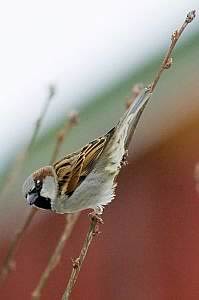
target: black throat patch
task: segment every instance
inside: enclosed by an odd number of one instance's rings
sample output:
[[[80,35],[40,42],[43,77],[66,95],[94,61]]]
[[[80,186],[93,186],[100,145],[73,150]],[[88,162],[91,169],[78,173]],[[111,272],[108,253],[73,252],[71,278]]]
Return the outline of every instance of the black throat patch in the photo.
[[[39,207],[37,208],[47,209],[51,209],[51,202],[49,198],[47,198],[43,197],[38,194],[38,196],[35,202],[34,201],[34,206]]]

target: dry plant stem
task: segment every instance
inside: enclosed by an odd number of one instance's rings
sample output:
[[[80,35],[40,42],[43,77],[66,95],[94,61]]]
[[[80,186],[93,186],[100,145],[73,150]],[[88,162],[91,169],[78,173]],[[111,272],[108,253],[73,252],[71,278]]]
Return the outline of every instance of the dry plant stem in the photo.
[[[195,17],[195,10],[192,11],[188,13],[184,22],[180,28],[173,33],[171,39],[171,43],[165,56],[160,68],[157,73],[154,80],[151,85],[150,88],[150,89],[151,94],[154,90],[159,80],[161,75],[164,70],[170,68],[170,67],[172,64],[172,59],[171,55],[174,48],[181,35],[189,23],[191,23]]]
[[[47,98],[42,111],[41,112],[40,116],[36,122],[34,131],[30,142],[27,148],[26,153],[29,153],[35,141],[39,131],[41,127],[41,125],[43,121],[48,110],[50,104],[55,94],[55,87],[52,85],[50,85],[49,88],[49,94]]]
[[[72,124],[69,122],[68,121],[66,125],[65,125],[64,129],[59,132],[57,136],[57,142],[55,146],[54,150],[50,164],[53,164],[55,161],[57,157],[62,144],[65,136],[69,132],[72,127]]]
[[[32,294],[32,299],[37,300],[39,300],[41,296],[41,293],[46,284],[50,274],[52,270],[56,267],[60,260],[62,252],[64,248],[66,242],[69,238],[72,232],[73,228],[76,223],[76,222],[79,217],[80,213],[75,213],[77,214],[68,214],[66,217],[66,224],[64,228],[63,232],[60,238],[53,254],[49,260],[45,270],[40,278],[39,282]]]
[[[16,158],[16,161],[10,175],[7,179],[6,184],[1,192],[1,198],[5,194],[12,184],[16,179],[25,160],[30,152],[31,149],[34,143],[40,129],[41,125],[48,110],[51,101],[55,93],[55,89],[54,86],[50,85],[49,88],[49,94],[47,98],[43,109],[37,121],[30,141],[25,151]],[[27,216],[23,226],[19,229],[15,235],[14,239],[11,242],[9,246],[7,254],[3,262],[0,272],[0,279],[5,279],[8,274],[13,268],[12,266],[14,265],[13,257],[17,247],[24,233],[30,224],[32,220],[36,213],[36,209],[32,209],[28,216]]]
[[[78,276],[87,253],[89,247],[91,242],[92,242],[93,234],[94,233],[96,228],[97,221],[94,217],[91,222],[89,230],[86,237],[79,257],[75,260],[73,264],[73,268],[71,274],[65,291],[63,295],[62,300],[68,300],[70,296]],[[195,11],[190,11],[192,12],[188,13],[186,18],[183,24],[178,31],[177,29],[172,36],[171,43],[168,50],[158,71],[153,82],[152,83],[148,88],[152,95],[153,92],[164,70],[169,68],[171,66],[172,62],[171,55],[174,48],[182,33],[186,27],[190,22],[192,22],[195,17]],[[132,129],[133,133],[134,133],[138,123],[141,115],[146,105],[145,105],[142,110],[137,117],[135,121],[134,128]]]
[[[97,229],[98,224],[98,220],[96,217],[92,217],[89,229],[84,242],[79,257],[73,261],[73,268],[71,273],[70,278],[68,282],[67,287],[63,295],[62,300],[68,300],[78,277],[80,271],[83,263],[88,251],[90,245],[94,236],[95,236]]]
[[[79,117],[77,113],[75,112],[74,112],[70,114],[68,119],[63,128],[63,129],[60,130],[57,135],[57,140],[52,157],[50,163],[51,164],[53,164],[56,160],[59,153],[64,140],[65,136],[67,136],[69,132],[73,127],[77,125],[79,121]]]
[[[198,193],[199,195],[199,163],[197,163],[195,167],[194,174],[195,181],[196,183],[196,190]]]
[[[30,212],[24,223],[22,228],[16,232],[15,237],[11,243],[10,242],[9,248],[2,267],[0,275],[0,279],[5,279],[5,278],[9,271],[15,268],[15,262],[13,261],[13,257],[19,243],[24,232],[31,222],[36,212],[36,209],[32,208]]]

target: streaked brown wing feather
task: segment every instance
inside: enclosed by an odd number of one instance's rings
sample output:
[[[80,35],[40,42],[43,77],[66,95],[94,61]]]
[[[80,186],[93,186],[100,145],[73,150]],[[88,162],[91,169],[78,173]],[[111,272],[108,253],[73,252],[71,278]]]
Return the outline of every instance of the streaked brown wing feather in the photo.
[[[79,152],[81,151],[70,154],[57,162],[54,164],[54,168],[57,175],[58,182],[59,188],[60,193],[68,191],[67,190],[68,183],[71,177],[73,169],[80,155]]]
[[[91,171],[97,159],[103,150],[106,139],[104,138],[100,138],[88,144],[86,147],[82,148],[82,151],[72,170],[70,179],[69,180],[67,185],[67,189],[63,192],[66,193],[64,194],[71,195],[74,191],[82,182]]]
[[[108,132],[105,136],[100,137],[91,142],[82,148],[78,151],[68,155],[61,160],[54,164],[55,171],[58,177],[58,182],[60,189],[60,194],[65,194],[70,196],[92,170],[97,160],[103,151],[103,150],[110,138],[113,134],[115,130],[114,131],[114,127],[112,130]]]
[[[78,185],[78,183],[81,175],[84,159],[85,161],[85,157],[84,153],[81,153],[73,168],[72,172],[67,185],[67,189],[62,193],[67,194],[69,195],[73,193],[75,189]]]
[[[81,151],[82,150],[78,150],[80,151],[74,152],[66,156],[58,161],[53,165],[55,169],[56,173],[58,172],[60,168],[65,167],[67,167],[73,164],[77,159]]]
[[[96,140],[89,144],[88,148],[84,151],[85,159],[83,163],[82,174],[80,175],[84,176],[88,175],[91,171],[95,163],[99,156],[102,152],[104,148],[106,142],[106,138],[104,137],[97,139]]]

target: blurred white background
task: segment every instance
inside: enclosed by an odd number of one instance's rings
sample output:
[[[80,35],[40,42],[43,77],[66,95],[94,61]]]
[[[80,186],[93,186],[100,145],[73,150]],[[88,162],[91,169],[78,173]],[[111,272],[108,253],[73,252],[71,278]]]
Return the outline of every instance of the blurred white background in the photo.
[[[39,0],[41,1],[0,1],[0,35],[1,39],[0,56],[0,78],[1,86],[0,90],[1,118],[0,137],[1,141],[0,154],[1,167],[15,146],[26,140],[43,105],[49,83],[54,83],[57,88],[57,95],[50,108],[48,115],[48,122],[55,122],[59,118],[60,112],[68,108],[76,108],[83,98],[84,102],[86,96],[101,89],[127,72],[130,65],[135,67],[135,71],[144,62],[168,43],[168,39],[171,33],[183,20],[187,12],[198,7],[198,1],[192,0],[169,1],[164,0],[158,1],[132,1],[128,0],[118,1],[59,1]],[[192,32],[197,28],[197,23],[193,21]],[[185,39],[188,33],[184,33]]]

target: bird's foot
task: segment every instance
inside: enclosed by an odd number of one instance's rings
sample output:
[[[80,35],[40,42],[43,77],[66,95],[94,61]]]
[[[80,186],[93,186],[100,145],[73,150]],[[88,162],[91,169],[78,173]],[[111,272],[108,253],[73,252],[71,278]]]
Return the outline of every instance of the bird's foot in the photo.
[[[72,260],[71,258],[73,267],[75,269],[79,268],[80,264],[80,258],[79,257],[75,259],[72,258]]]
[[[90,216],[91,220],[94,220],[95,219],[98,224],[104,224],[103,220],[98,213],[97,214],[95,210],[93,210],[93,211],[89,213],[89,218]]]
[[[128,163],[127,159],[128,155],[128,151],[127,149],[123,155],[121,162],[120,161],[121,167],[123,166],[126,166]]]

